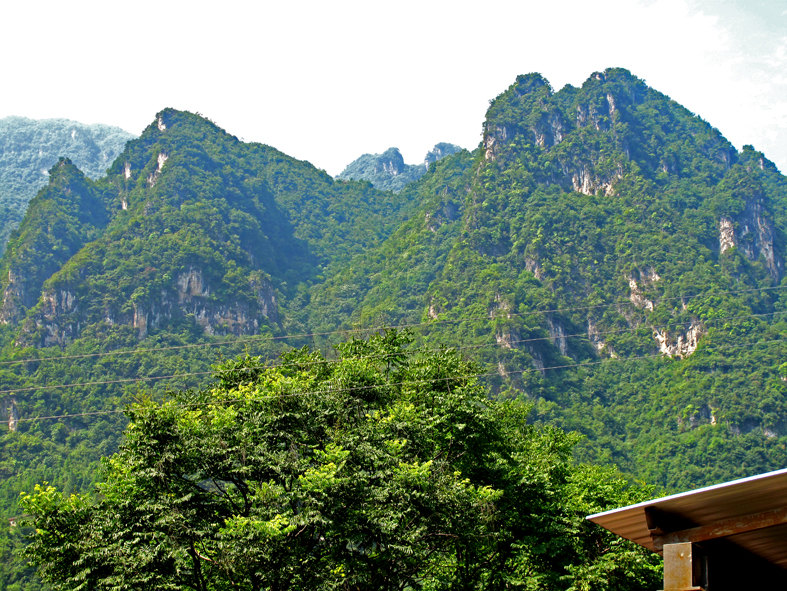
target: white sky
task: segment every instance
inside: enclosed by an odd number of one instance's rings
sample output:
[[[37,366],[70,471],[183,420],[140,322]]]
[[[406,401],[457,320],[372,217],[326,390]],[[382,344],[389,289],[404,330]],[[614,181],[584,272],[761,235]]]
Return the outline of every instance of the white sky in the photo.
[[[508,87],[519,73],[541,72],[557,90],[567,83],[580,85],[593,71],[621,65],[713,124],[738,148],[749,142],[787,172],[787,0],[449,0],[402,0],[382,2],[371,0],[202,1],[138,0],[132,2],[31,0],[0,5],[0,116],[17,115],[35,118],[61,117],[89,123],[112,123],[138,135],[165,106],[199,112],[242,139],[263,142],[335,174],[362,153],[378,153],[393,145],[399,147],[408,163],[416,163],[440,140],[471,148],[478,144],[487,103]]]

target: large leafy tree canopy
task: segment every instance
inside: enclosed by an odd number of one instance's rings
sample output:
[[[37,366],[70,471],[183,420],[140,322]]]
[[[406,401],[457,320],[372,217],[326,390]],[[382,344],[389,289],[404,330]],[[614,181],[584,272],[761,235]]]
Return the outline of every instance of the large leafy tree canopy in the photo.
[[[651,557],[590,526],[583,518],[589,512],[639,499],[644,491],[630,487],[610,469],[575,465],[570,458],[575,438],[555,429],[527,425],[528,407],[517,401],[492,401],[474,376],[475,368],[451,350],[411,350],[409,335],[392,331],[339,345],[335,360],[305,349],[285,354],[275,367],[249,356],[220,365],[214,388],[179,393],[163,404],[142,400],[129,411],[131,421],[119,452],[107,460],[97,495],[62,495],[52,487],[41,486],[22,500],[36,532],[27,554],[56,589],[568,589],[572,590],[656,588],[658,571]]]

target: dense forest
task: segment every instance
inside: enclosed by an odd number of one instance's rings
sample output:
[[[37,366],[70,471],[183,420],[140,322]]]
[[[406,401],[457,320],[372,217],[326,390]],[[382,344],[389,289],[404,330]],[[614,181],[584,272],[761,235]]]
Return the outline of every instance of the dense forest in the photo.
[[[357,364],[344,343],[374,343],[381,328],[406,326],[412,339],[407,355],[436,355],[449,348],[475,394],[497,404],[525,404],[528,437],[570,437],[549,461],[568,471],[548,486],[565,487],[574,471],[604,465],[665,491],[675,491],[783,467],[787,459],[785,320],[785,233],[787,229],[787,179],[753,146],[737,151],[718,130],[623,69],[595,73],[581,86],[555,90],[538,74],[523,75],[489,104],[480,146],[435,158],[419,177],[392,191],[375,188],[368,180],[335,179],[266,145],[243,143],[200,116],[168,109],[161,112],[139,138],[130,141],[102,178],[92,179],[66,157],[55,163],[0,260],[1,419],[0,510],[13,525],[0,532],[0,558],[5,563],[0,589],[37,589],[40,585],[12,554],[28,531],[17,503],[19,494],[59,507],[59,492],[84,494],[81,509],[103,520],[91,498],[101,458],[119,454],[101,470],[101,487],[121,487],[122,462],[135,462],[141,441],[122,432],[128,421],[186,420],[189,430],[210,428],[192,415],[177,418],[177,404],[218,395],[236,396],[237,384],[223,382],[216,369],[254,361],[255,380],[284,380],[267,370],[306,345],[328,362]],[[578,551],[562,562],[521,574],[522,588],[601,588],[550,577],[588,565],[587,577],[599,575],[589,554]],[[291,474],[305,477],[328,464],[328,444],[337,466],[348,439],[314,439],[318,452]],[[596,507],[646,493],[612,484]],[[253,505],[267,524],[282,511]],[[472,480],[474,486],[508,487],[501,481]],[[387,367],[366,380],[391,380]],[[645,574],[632,588],[654,588]],[[450,576],[432,588],[455,586]],[[295,414],[329,412],[309,407]]]

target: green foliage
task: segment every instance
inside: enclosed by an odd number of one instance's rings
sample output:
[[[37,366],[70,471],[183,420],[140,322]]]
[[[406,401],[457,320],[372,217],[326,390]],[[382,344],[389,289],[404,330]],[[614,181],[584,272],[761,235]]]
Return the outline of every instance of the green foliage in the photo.
[[[63,496],[50,486],[40,486],[22,499],[36,533],[26,554],[39,565],[40,574],[58,589],[305,589],[628,589],[655,588],[659,576],[656,562],[643,551],[614,540],[585,521],[585,514],[641,496],[610,471],[574,465],[570,458],[573,438],[553,429],[528,426],[528,409],[521,402],[491,402],[473,376],[473,368],[452,351],[409,351],[405,334],[390,332],[342,344],[333,362],[305,349],[284,355],[279,365],[263,369],[254,358],[217,367],[220,384],[207,390],[181,392],[163,404],[141,401],[129,411],[130,422],[121,451],[106,461],[98,496]],[[239,376],[247,366],[253,379]]]
[[[21,418],[15,433],[4,430],[0,458],[0,515],[4,521],[19,516],[18,494],[45,480],[70,493],[90,489],[99,459],[116,451],[125,419],[116,410],[135,395],[139,376],[158,393],[205,384],[208,367],[223,356],[236,356],[247,346],[269,357],[290,346],[286,340],[274,341],[272,335],[307,332],[301,317],[308,286],[362,249],[380,242],[398,221],[409,202],[356,182],[337,182],[309,164],[291,158],[266,145],[244,144],[199,116],[167,109],[137,140],[131,141],[103,178],[93,183],[68,160],[61,160],[51,171],[49,185],[33,200],[0,265],[2,304],[3,390],[14,390],[0,396],[0,420],[8,420],[12,405]],[[26,576],[9,552],[2,555],[0,587]],[[58,421],[30,421],[34,416],[85,415]],[[255,336],[250,343],[227,343],[228,336]],[[59,384],[78,384],[70,388],[47,388]],[[19,536],[8,538],[13,547]]]
[[[117,452],[125,418],[115,413],[136,396],[141,379],[160,403],[168,392],[204,388],[209,364],[243,355],[222,367],[217,394],[252,388],[270,374],[265,362],[281,352],[308,343],[326,350],[341,329],[411,323],[419,345],[438,348],[443,342],[460,348],[478,364],[479,379],[499,399],[528,399],[532,424],[560,426],[586,435],[571,451],[579,460],[617,465],[626,473],[675,491],[782,467],[787,459],[785,355],[787,181],[763,155],[747,145],[739,154],[714,128],[621,69],[593,74],[581,88],[566,87],[555,93],[541,76],[525,75],[490,104],[480,149],[443,157],[397,194],[376,190],[367,182],[341,181],[264,145],[242,143],[199,116],[168,109],[116,159],[107,176],[93,183],[64,162],[35,201],[0,265],[2,352],[0,418],[7,420],[13,407],[21,418],[14,433],[4,431],[0,449],[0,510],[4,518],[20,516],[15,497],[45,480],[65,493],[90,491],[98,458]],[[292,489],[315,497],[350,485],[341,478],[357,452],[333,435],[299,458],[310,460],[291,472]],[[226,535],[236,540],[288,539],[291,514],[252,521],[251,513],[226,522]],[[577,588],[602,587],[638,565],[636,553],[610,561],[570,564]],[[537,543],[500,571],[536,584],[542,563]],[[434,458],[415,454],[406,458],[393,483],[419,483],[435,472]],[[22,530],[0,531],[0,557],[7,562]],[[370,430],[369,439],[394,458],[396,436]],[[0,588],[26,579],[23,567],[3,564]],[[186,394],[167,406],[149,405],[151,418],[171,406],[173,419],[181,415]],[[369,365],[366,380],[377,389],[381,367]],[[205,389],[193,401],[219,407]],[[309,438],[302,414],[290,417]],[[31,418],[71,414],[54,422]],[[398,371],[394,362],[381,375]]]

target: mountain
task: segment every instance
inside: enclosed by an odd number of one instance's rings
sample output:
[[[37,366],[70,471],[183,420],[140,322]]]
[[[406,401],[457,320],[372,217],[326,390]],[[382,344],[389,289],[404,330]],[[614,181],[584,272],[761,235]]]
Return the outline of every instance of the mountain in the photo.
[[[765,156],[749,145],[738,151],[715,128],[625,70],[611,69],[591,75],[582,86],[554,90],[540,74],[523,75],[489,104],[481,145],[436,159],[420,177],[395,192],[378,190],[366,181],[335,179],[266,145],[243,143],[200,116],[167,108],[119,154],[103,177],[91,180],[67,157],[53,164],[48,185],[36,195],[0,262],[0,418],[11,427],[0,432],[0,511],[15,518],[18,493],[45,479],[68,493],[91,485],[99,458],[118,449],[125,403],[204,385],[209,365],[238,355],[272,357],[279,352],[307,344],[326,347],[352,331],[373,331],[387,325],[409,325],[419,346],[453,345],[473,361],[496,397],[526,397],[532,405],[531,420],[578,431],[586,437],[575,453],[582,460],[616,464],[629,475],[674,491],[782,467],[787,461],[786,272],[787,180]],[[4,563],[21,530],[10,528],[0,536],[0,560]]]
[[[16,497],[35,482],[48,481],[67,491],[82,490],[92,482],[99,458],[116,450],[125,420],[116,410],[138,396],[143,383],[158,392],[203,384],[211,363],[241,354],[250,347],[269,355],[305,340],[287,340],[287,335],[307,332],[300,319],[309,287],[388,235],[406,210],[409,202],[391,193],[374,190],[368,183],[335,180],[308,163],[295,160],[266,145],[243,143],[198,115],[167,109],[136,139],[129,142],[102,179],[90,180],[69,159],[61,159],[50,169],[50,181],[30,203],[24,220],[12,237],[0,264],[0,337],[3,345],[0,400],[0,419],[10,423],[0,434],[0,508],[4,517],[16,516]],[[59,421],[29,421],[43,413],[76,415]],[[161,376],[155,380],[137,381],[142,376]],[[49,388],[50,384],[72,384],[66,388]]]
[[[35,120],[19,117],[0,118],[0,255],[3,250],[11,232],[21,221],[28,203],[47,182],[49,169],[56,163],[59,157],[68,157],[89,177],[95,179],[102,176],[123,148],[126,142],[134,137],[120,128],[103,125],[88,125],[64,119]]]
[[[399,194],[420,207],[388,240],[312,290],[311,326],[322,332],[334,326],[413,325],[428,343],[446,342],[464,349],[480,363],[479,370],[502,396],[527,396],[534,404],[534,420],[552,422],[587,435],[580,454],[586,459],[613,461],[634,476],[675,490],[783,467],[787,458],[785,334],[785,236],[787,232],[787,180],[763,155],[747,145],[739,152],[713,127],[623,69],[612,69],[593,74],[580,88],[569,86],[555,92],[539,74],[524,75],[490,104],[479,149],[447,157]]]
[[[258,334],[263,327],[280,332],[290,318],[284,313],[300,284],[314,282],[315,275],[380,240],[405,201],[384,195],[361,183],[336,182],[307,163],[298,162],[266,146],[243,143],[198,116],[167,109],[136,141],[131,141],[100,182],[89,181],[69,160],[61,160],[51,171],[50,183],[30,204],[29,213],[0,265],[2,300],[0,323],[17,326],[16,343],[42,347],[67,345],[86,331],[127,327],[140,338],[183,321],[200,334]]]
[[[413,165],[406,164],[398,148],[390,148],[381,154],[365,154],[348,165],[343,172],[338,175],[337,179],[354,180],[367,180],[377,189],[399,192],[408,184],[420,178],[427,170],[429,165],[449,155],[459,152],[461,148],[453,144],[441,142],[426,154],[423,164]]]

